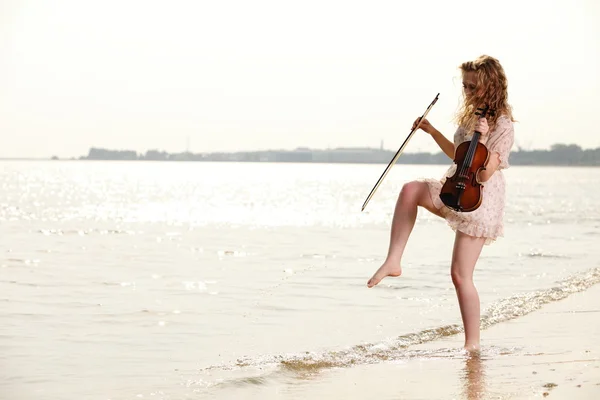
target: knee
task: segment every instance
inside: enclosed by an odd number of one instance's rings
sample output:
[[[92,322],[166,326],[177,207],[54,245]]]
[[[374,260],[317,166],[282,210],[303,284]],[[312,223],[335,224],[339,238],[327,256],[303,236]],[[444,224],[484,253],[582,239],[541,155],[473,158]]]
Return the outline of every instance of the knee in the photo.
[[[418,182],[414,181],[413,182],[409,182],[403,185],[403,186],[400,192],[400,198],[405,201],[410,201],[412,202],[417,200],[419,196],[420,192],[420,187]]]
[[[472,283],[472,277],[464,274],[460,272],[461,271],[457,268],[452,268],[451,273],[451,275],[452,281],[456,289],[460,289],[466,285],[471,285]]]

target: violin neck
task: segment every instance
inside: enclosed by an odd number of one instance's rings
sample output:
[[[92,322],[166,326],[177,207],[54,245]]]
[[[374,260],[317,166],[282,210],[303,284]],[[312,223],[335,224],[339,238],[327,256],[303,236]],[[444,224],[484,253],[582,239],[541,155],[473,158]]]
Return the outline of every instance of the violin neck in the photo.
[[[481,133],[477,131],[474,131],[473,136],[469,145],[468,151],[466,156],[464,160],[464,167],[466,168],[470,168],[479,140]]]

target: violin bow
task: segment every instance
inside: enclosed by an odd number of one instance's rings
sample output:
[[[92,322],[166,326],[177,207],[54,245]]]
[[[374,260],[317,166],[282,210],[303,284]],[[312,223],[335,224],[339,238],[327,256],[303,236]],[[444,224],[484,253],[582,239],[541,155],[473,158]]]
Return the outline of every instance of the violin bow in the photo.
[[[362,206],[361,213],[365,209],[368,203],[373,196],[385,177],[404,150],[406,146],[414,134],[419,128],[421,123],[425,118],[434,105],[437,101],[439,97],[439,92],[434,99],[420,118],[416,126],[411,131],[403,143],[387,166],[383,173],[373,188]]]

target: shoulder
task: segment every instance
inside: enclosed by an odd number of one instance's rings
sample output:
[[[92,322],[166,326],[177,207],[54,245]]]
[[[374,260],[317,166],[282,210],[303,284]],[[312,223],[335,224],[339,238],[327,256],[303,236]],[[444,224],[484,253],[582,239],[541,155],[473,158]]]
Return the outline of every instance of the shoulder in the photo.
[[[505,114],[501,114],[496,120],[496,124],[498,124],[506,126],[512,126],[513,124],[512,118]]]
[[[499,132],[514,131],[514,125],[512,120],[513,119],[508,116],[504,114],[498,117],[495,122],[494,130],[495,132]]]

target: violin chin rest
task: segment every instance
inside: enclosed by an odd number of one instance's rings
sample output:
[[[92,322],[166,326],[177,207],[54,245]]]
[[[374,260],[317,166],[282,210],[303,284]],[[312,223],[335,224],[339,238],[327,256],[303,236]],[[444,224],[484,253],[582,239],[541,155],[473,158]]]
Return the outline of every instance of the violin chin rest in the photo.
[[[460,210],[461,208],[457,202],[457,197],[452,195],[451,193],[440,193],[439,197],[446,206],[452,209],[456,210]]]

